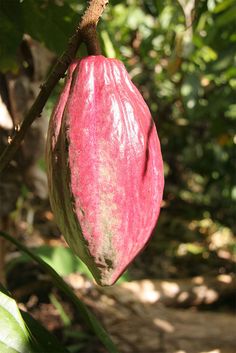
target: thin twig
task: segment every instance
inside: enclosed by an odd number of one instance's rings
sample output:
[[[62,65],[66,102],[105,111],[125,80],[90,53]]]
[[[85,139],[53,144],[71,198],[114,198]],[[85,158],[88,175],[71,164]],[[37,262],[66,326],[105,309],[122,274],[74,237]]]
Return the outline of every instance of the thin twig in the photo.
[[[86,44],[90,55],[93,46],[96,51],[97,44],[96,38],[94,38],[94,33],[91,37],[91,28],[95,28],[108,2],[107,0],[91,0],[89,5],[79,25],[70,39],[69,39],[67,48],[57,61],[53,69],[45,83],[41,87],[41,89],[33,105],[25,117],[19,130],[13,138],[10,144],[5,149],[0,156],[0,173],[4,170],[20,146],[23,139],[27,131],[36,118],[41,116],[41,113],[52,91],[58,82],[64,75],[69,65],[75,56],[78,49],[83,40]],[[91,43],[95,41],[95,45]],[[88,37],[86,34],[88,31]],[[96,53],[100,50],[98,49]]]

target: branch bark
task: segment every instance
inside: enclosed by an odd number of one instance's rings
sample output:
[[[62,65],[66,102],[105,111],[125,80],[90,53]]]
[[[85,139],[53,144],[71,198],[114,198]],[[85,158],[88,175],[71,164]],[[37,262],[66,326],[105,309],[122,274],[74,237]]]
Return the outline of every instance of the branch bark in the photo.
[[[80,28],[82,35],[83,39],[86,44],[89,55],[99,55],[101,52],[99,42],[97,38],[96,28],[99,18],[97,14],[102,13],[108,3],[108,0],[102,0],[98,1],[92,1],[89,6],[84,15],[81,22]]]
[[[58,82],[64,75],[69,65],[75,56],[78,49],[81,43],[84,42],[87,46],[89,54],[99,54],[100,52],[99,46],[96,35],[96,26],[109,0],[91,0],[88,7],[83,16],[79,24],[71,38],[69,39],[67,48],[57,61],[52,71],[45,82],[41,87],[41,89],[34,103],[25,118],[20,128],[0,156],[0,174],[5,169],[20,146],[23,139],[27,131],[36,118],[40,117],[43,109],[52,91]]]

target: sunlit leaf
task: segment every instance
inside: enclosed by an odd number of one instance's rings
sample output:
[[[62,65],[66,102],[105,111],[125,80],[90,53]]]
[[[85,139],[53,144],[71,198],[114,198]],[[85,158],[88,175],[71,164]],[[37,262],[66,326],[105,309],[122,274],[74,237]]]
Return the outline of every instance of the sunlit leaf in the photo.
[[[30,342],[30,336],[17,306],[16,302],[10,297],[6,294],[0,291],[0,349],[1,353],[15,352],[24,353],[34,353]]]
[[[116,53],[112,42],[107,31],[104,30],[100,32],[101,37],[103,41],[106,57],[113,58],[117,57],[116,56]]]
[[[81,260],[73,254],[69,247],[67,248],[59,246],[55,247],[45,245],[34,248],[30,249],[32,253],[38,256],[45,261],[48,265],[52,266],[59,275],[64,276],[74,272],[79,272],[86,275],[92,279],[90,272]],[[29,257],[25,254],[23,254],[11,261],[8,265],[8,270],[22,262],[26,262],[29,261]]]
[[[225,0],[223,1],[222,1],[215,6],[214,11],[216,13],[222,12],[223,11],[230,7],[231,5],[235,4],[235,0]]]

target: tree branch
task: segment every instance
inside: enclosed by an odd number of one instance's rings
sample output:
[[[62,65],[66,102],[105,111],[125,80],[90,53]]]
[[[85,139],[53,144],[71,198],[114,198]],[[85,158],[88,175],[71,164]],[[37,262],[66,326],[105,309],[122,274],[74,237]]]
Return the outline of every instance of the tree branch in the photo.
[[[64,75],[69,65],[75,56],[80,44],[84,41],[87,46],[89,54],[96,54],[100,53],[98,42],[96,36],[96,26],[109,0],[91,0],[87,9],[84,14],[80,23],[71,38],[69,39],[67,48],[57,61],[53,69],[45,83],[41,87],[41,89],[34,103],[25,118],[19,130],[13,138],[10,144],[5,149],[0,156],[0,173],[4,170],[20,146],[28,129],[36,119],[36,118],[41,116],[41,113],[52,91],[58,82]]]

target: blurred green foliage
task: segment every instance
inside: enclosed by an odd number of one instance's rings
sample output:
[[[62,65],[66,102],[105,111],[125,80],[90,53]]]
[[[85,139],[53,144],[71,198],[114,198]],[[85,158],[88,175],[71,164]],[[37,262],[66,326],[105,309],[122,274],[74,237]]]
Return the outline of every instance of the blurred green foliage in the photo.
[[[111,57],[116,57],[124,62],[133,80],[141,91],[149,106],[156,123],[161,142],[165,167],[165,175],[166,179],[163,211],[160,220],[162,234],[174,239],[179,239],[186,243],[186,249],[195,254],[202,253],[202,245],[188,246],[189,243],[200,240],[205,233],[201,229],[203,220],[218,227],[213,230],[230,228],[235,232],[236,188],[236,29],[235,23],[236,13],[236,0],[135,0],[119,1],[113,0],[109,5],[99,24],[99,34],[104,55]],[[74,0],[10,0],[1,0],[0,5],[0,67],[2,71],[12,68],[16,70],[16,55],[23,33],[27,33],[58,54],[62,52],[67,40],[82,12],[85,2]],[[84,49],[78,53],[84,56]]]
[[[222,0],[216,1],[177,1],[168,0],[164,1],[142,1],[116,2],[107,14],[107,20],[102,22],[102,39],[108,37],[109,41],[104,42],[104,50],[108,56],[115,55],[124,61],[130,72],[133,80],[140,88],[149,105],[156,122],[161,141],[165,165],[166,178],[165,199],[167,205],[182,217],[192,219],[201,219],[207,217],[233,228],[236,208],[236,157],[235,153],[236,135],[236,28],[235,24],[236,6],[235,1]]]
[[[233,266],[230,259],[235,248],[233,236],[235,232],[236,196],[236,30],[235,22],[236,14],[236,2],[229,0],[189,0],[135,1],[117,2],[110,8],[100,25],[104,51],[107,56],[115,56],[124,61],[133,80],[140,89],[150,108],[160,137],[165,167],[165,183],[164,206],[158,224],[157,235],[153,238],[148,254],[143,253],[140,268],[145,264],[147,275],[163,277],[170,276],[179,277],[197,275],[201,273],[210,273],[213,267],[217,271],[225,273],[232,270]],[[227,253],[219,253],[223,248]]]

